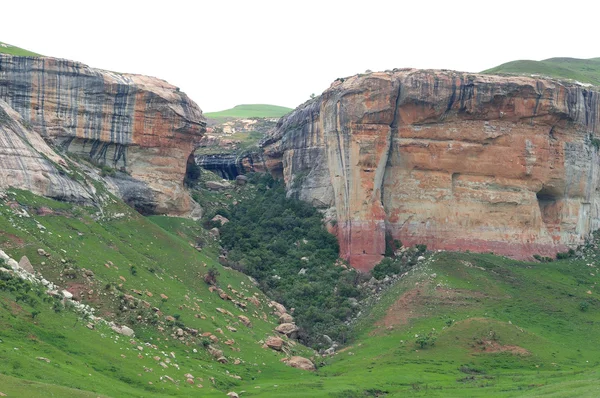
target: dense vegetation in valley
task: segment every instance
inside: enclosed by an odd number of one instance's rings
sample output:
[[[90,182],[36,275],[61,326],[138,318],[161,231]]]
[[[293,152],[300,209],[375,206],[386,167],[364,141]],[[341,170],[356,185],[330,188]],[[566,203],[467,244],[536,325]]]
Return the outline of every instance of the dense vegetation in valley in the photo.
[[[600,58],[585,59],[567,58],[552,58],[541,61],[525,60],[519,60],[506,63],[486,70],[481,73],[490,74],[524,74],[529,75],[533,74],[551,77],[561,79],[569,79],[598,86],[600,83]]]
[[[338,244],[336,238],[327,232],[323,224],[322,215],[312,206],[304,202],[287,197],[282,182],[273,180],[269,175],[253,178],[258,186],[258,193],[254,199],[242,202],[228,209],[221,209],[216,212],[231,220],[221,228],[221,243],[228,252],[228,261],[235,268],[257,279],[263,291],[275,300],[283,303],[286,307],[295,309],[294,315],[297,323],[302,328],[301,341],[310,345],[319,346],[323,341],[320,335],[325,334],[342,343],[348,339],[348,327],[344,324],[357,312],[356,299],[361,298],[361,292],[357,287],[362,275],[338,262]]]

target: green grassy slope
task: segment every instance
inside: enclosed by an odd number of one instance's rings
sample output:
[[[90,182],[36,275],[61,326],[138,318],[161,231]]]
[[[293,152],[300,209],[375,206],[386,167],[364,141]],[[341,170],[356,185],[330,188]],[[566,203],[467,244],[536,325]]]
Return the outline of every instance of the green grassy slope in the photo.
[[[0,53],[9,54],[9,55],[26,56],[32,56],[37,57],[42,55],[11,45],[6,43],[0,42]]]
[[[220,396],[250,380],[259,385],[266,377],[291,381],[315,376],[281,364],[283,354],[262,348],[262,340],[273,333],[276,321],[262,296],[245,275],[224,268],[215,260],[219,251],[196,222],[184,219],[160,217],[143,218],[115,198],[104,210],[104,216],[99,218],[96,209],[74,206],[38,197],[24,191],[15,191],[4,201],[0,200],[0,248],[17,260],[25,254],[45,278],[79,295],[82,301],[98,308],[97,315],[131,326],[137,334],[134,338],[117,335],[103,322],[94,322],[93,330],[71,310],[55,312],[51,303],[35,290],[14,289],[0,282],[0,376],[0,391],[11,396],[30,396],[36,389],[62,396],[90,396],[87,392],[113,397]],[[211,266],[219,270],[218,285],[234,299],[247,305],[245,309],[209,290],[202,277]],[[203,332],[217,336],[218,342],[210,344],[223,351],[227,364],[220,364],[205,350]],[[198,329],[199,336],[185,335],[181,341],[173,334],[179,326]],[[310,357],[310,351],[297,345],[291,352]],[[191,373],[202,388],[186,383],[186,373]],[[237,315],[245,315],[252,321],[252,327],[243,326]],[[243,298],[255,295],[261,300],[258,307]],[[200,253],[191,246],[199,242],[205,246]],[[48,258],[38,255],[39,247],[51,254]],[[94,277],[85,277],[83,268],[93,271]],[[169,321],[166,316],[174,316],[178,321]],[[33,320],[32,311],[41,312]],[[166,301],[161,300],[161,293],[169,297]],[[24,209],[30,216],[19,216]],[[228,311],[231,315],[221,313],[217,308]]]
[[[214,119],[237,118],[279,118],[293,110],[290,108],[280,106],[263,104],[245,104],[243,105],[238,105],[230,109],[217,112],[213,112],[205,113],[205,117]]]
[[[33,289],[28,293],[33,302],[17,298],[21,290],[0,289],[0,391],[11,396],[121,396],[221,396],[231,389],[247,396],[291,397],[440,396],[472,397],[485,396],[597,396],[600,392],[600,348],[592,342],[600,340],[600,301],[597,297],[598,262],[591,252],[586,260],[568,259],[545,264],[520,262],[486,254],[434,253],[411,269],[408,274],[362,310],[363,316],[355,323],[356,339],[333,357],[315,358],[319,368],[315,374],[282,366],[283,355],[261,347],[260,341],[271,334],[275,324],[263,297],[243,274],[221,267],[215,259],[219,251],[195,221],[177,218],[141,217],[115,199],[99,219],[95,210],[59,203],[19,191],[0,203],[0,247],[16,259],[25,254],[46,278],[76,291],[83,290],[82,301],[94,304],[101,316],[114,318],[133,327],[137,334],[133,339],[113,333],[108,326],[96,321],[93,331],[70,310],[55,312]],[[185,337],[180,343],[173,335],[176,326],[165,320],[166,315],[177,315],[185,326],[214,334],[229,363],[218,364],[202,346],[202,338]],[[246,297],[257,293],[262,306],[243,309],[211,292],[201,278],[210,266],[220,270],[219,285],[235,298],[232,288]],[[141,305],[123,311],[125,293],[148,302],[151,308]],[[438,337],[433,346],[418,347],[415,336],[433,332]],[[239,313],[250,317],[254,326],[249,329],[235,320]],[[185,373],[193,374],[201,388],[185,383]],[[296,345],[292,353],[310,357],[310,351]],[[94,271],[94,278],[84,278],[82,268]],[[48,258],[37,255],[38,247],[52,254]],[[204,246],[201,253],[190,246],[200,241]],[[216,311],[218,307],[231,312],[234,318]],[[152,307],[160,308],[160,316],[154,317]],[[230,338],[235,341],[232,347],[223,343]],[[165,303],[160,298],[161,292],[169,297]],[[171,360],[166,369],[158,364]],[[41,312],[33,319],[31,314],[35,309]],[[25,209],[31,216],[19,216]],[[231,333],[226,326],[238,329]]]
[[[509,62],[484,71],[481,73],[492,74],[537,74],[545,76],[575,80],[583,83],[587,83],[595,85],[600,85],[600,58],[585,59],[565,58],[550,58],[550,59],[539,61],[525,60],[521,60]]]

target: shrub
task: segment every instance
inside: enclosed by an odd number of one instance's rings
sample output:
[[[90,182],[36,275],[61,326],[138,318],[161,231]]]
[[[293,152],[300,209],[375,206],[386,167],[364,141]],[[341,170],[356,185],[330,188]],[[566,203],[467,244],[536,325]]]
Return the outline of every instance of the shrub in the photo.
[[[210,267],[204,276],[203,278],[205,282],[206,283],[210,285],[216,285],[217,283],[217,278],[220,274],[219,272],[216,268],[212,267]]]
[[[437,339],[437,334],[434,332],[436,331],[432,331],[427,334],[420,334],[416,335],[416,338],[415,343],[422,349],[426,348],[428,346],[430,347],[434,345]]]
[[[423,244],[416,244],[415,246],[417,249],[419,253],[424,253],[427,249],[427,245]]]
[[[589,304],[587,301],[583,301],[579,303],[579,307],[580,311],[585,312],[588,310],[590,305]]]

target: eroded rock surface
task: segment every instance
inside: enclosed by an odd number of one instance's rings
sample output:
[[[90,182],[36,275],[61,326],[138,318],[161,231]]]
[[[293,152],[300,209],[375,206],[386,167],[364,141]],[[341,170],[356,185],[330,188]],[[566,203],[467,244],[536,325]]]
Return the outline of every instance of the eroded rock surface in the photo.
[[[22,57],[0,54],[0,98],[23,117],[24,121],[45,138],[72,153],[89,158],[95,163],[124,171],[148,187],[151,200],[144,203],[144,212],[186,214],[193,210],[195,206],[183,184],[188,159],[198,144],[205,129],[205,120],[199,107],[177,88],[160,79],[138,75],[117,73],[94,69],[78,62],[46,57]],[[129,202],[135,205],[140,199],[141,187],[129,188],[125,178],[116,185],[126,202],[130,193],[136,196]]]
[[[45,196],[60,200],[88,204],[92,204],[93,187],[85,186],[70,178],[65,172],[67,164],[65,160],[54,152],[39,135],[27,127],[19,114],[12,109],[4,101],[0,100],[0,189],[11,187],[30,191],[36,194]]]
[[[531,77],[504,77],[445,71],[405,69],[339,79],[317,99],[308,102],[284,118],[262,143],[265,161],[271,172],[284,178],[289,192],[324,209],[339,240],[342,256],[358,269],[369,270],[382,258],[387,240],[400,239],[405,245],[426,244],[431,249],[489,251],[518,258],[528,258],[535,254],[550,256],[581,243],[599,224],[600,194],[598,141],[600,108],[598,91],[578,85]]]

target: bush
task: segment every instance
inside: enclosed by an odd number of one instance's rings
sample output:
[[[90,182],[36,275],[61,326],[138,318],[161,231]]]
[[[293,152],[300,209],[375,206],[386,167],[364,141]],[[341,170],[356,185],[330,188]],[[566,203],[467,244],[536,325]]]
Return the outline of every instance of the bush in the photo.
[[[383,279],[387,275],[391,276],[392,275],[400,274],[403,270],[400,262],[386,257],[379,263],[375,266],[371,272],[372,276],[379,280]]]
[[[588,310],[590,305],[589,304],[587,301],[583,301],[579,303],[579,307],[580,311],[585,312]]]
[[[429,346],[430,347],[434,345],[437,339],[437,334],[433,331],[426,334],[420,334],[416,335],[416,338],[415,343],[422,349],[423,349]]]
[[[205,282],[206,283],[210,285],[216,285],[217,283],[217,278],[220,274],[219,272],[216,268],[212,267],[210,267],[204,276],[203,278]]]

